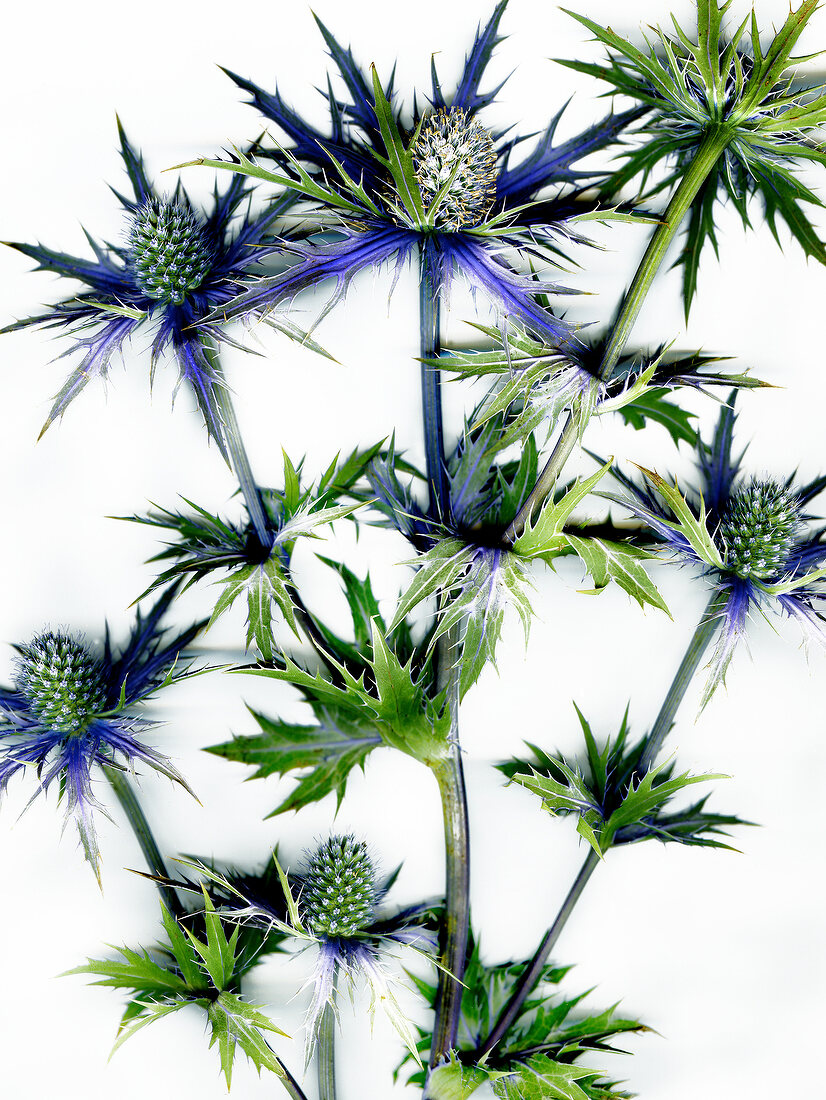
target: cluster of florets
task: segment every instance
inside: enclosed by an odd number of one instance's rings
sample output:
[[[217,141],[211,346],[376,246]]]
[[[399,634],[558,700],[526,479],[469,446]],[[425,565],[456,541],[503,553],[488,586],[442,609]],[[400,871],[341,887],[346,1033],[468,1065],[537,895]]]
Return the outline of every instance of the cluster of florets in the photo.
[[[435,223],[441,228],[454,231],[476,225],[484,218],[493,203],[496,193],[496,153],[490,133],[460,108],[439,109],[424,119],[412,150],[414,168],[424,207],[428,208],[447,184],[447,189],[436,212]]]
[[[43,725],[55,730],[69,734],[80,734],[86,729],[94,716],[105,710],[107,690],[102,663],[81,643],[72,637],[59,633],[46,632],[35,637],[29,645],[21,646],[15,685],[16,689],[28,699],[32,711]]]
[[[180,202],[151,198],[135,213],[129,237],[130,257],[136,283],[148,297],[166,303],[181,304],[189,293],[201,285],[209,270],[213,260],[212,251],[202,222],[194,212]]]
[[[726,567],[743,579],[765,580],[782,572],[795,543],[800,523],[800,505],[794,495],[786,488],[774,482],[754,480],[731,498],[720,522],[718,538],[724,552]]]
[[[312,935],[324,938],[351,937],[368,927],[373,921],[376,896],[375,870],[364,841],[356,841],[352,836],[332,836],[318,847],[309,859],[300,900],[301,917]]]

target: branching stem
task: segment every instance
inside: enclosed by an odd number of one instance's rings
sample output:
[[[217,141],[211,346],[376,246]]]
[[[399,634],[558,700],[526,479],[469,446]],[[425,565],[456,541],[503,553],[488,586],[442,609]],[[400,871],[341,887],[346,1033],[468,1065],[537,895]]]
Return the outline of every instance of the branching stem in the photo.
[[[733,133],[723,124],[708,128],[693,160],[685,172],[652,236],[623,302],[604,352],[599,372],[602,381],[610,380],[655,277],[694,199],[729,144]],[[569,414],[547,463],[536,484],[504,536],[505,542],[510,543],[520,535],[531,518],[552,492],[561,472],[577,441],[578,431],[574,420]]]
[[[586,885],[599,863],[599,858],[590,848],[585,860],[557,915],[519,979],[510,998],[487,1038],[474,1053],[473,1058],[477,1061],[490,1052],[505,1036],[541,977],[542,971]],[[673,723],[681,701],[719,625],[719,614],[726,600],[725,593],[715,592],[699,621],[649,734],[636,771],[637,779],[642,778],[652,766]]]
[[[164,861],[131,783],[121,769],[103,766],[103,770],[124,812],[141,849],[150,872],[159,878],[166,880],[169,876]],[[176,919],[186,914],[175,889],[159,882],[157,886],[162,900],[166,908]]]

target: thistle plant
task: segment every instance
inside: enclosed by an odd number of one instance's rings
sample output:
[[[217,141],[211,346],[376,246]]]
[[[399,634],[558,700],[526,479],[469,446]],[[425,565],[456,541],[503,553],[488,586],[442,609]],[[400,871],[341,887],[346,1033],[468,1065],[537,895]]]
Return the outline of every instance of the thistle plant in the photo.
[[[712,1100],[733,1094],[707,1068],[736,1001],[715,968],[734,940],[749,972],[775,991],[766,956],[779,959],[789,939],[784,923],[756,948],[751,935],[772,903],[798,928],[810,906],[814,877],[788,859],[815,833],[806,816],[822,773],[800,691],[786,691],[779,678],[803,662],[793,635],[825,642],[826,524],[818,518],[826,477],[807,467],[806,413],[817,406],[810,318],[783,319],[782,354],[764,352],[780,316],[767,294],[742,302],[751,271],[713,268],[735,250],[726,220],[728,209],[751,231],[751,240],[793,239],[809,260],[824,261],[820,170],[826,102],[811,53],[823,32],[815,0],[801,0],[772,28],[736,0],[691,0],[690,15],[641,32],[597,9],[547,15],[593,37],[605,57],[577,53],[532,90],[544,120],[538,133],[498,66],[520,56],[517,0],[475,13],[450,79],[451,57],[437,57],[426,84],[401,91],[390,53],[341,44],[342,26],[315,19],[334,68],[301,53],[306,73],[279,73],[276,87],[247,29],[242,51],[209,47],[252,106],[249,134],[223,132],[214,118],[161,160],[172,174],[152,179],[119,123],[120,152],[129,181],[119,238],[91,245],[90,259],[19,242],[39,269],[80,285],[38,314],[7,322],[4,340],[28,341],[41,327],[79,358],[52,405],[47,428],[94,377],[106,380],[115,359],[146,358],[150,379],[166,356],[193,395],[239,494],[218,502],[212,472],[145,498],[102,500],[111,542],[67,537],[42,495],[9,502],[5,553],[32,556],[39,591],[96,609],[127,539],[144,539],[126,599],[141,604],[123,644],[66,625],[28,593],[10,605],[16,639],[0,691],[0,794],[54,792],[99,880],[106,855],[107,899],[78,871],[78,892],[53,929],[68,940],[69,919],[86,885],[109,915],[112,890],[131,889],[138,926],[107,936],[121,948],[68,944],[67,972],[109,987],[126,1001],[111,1017],[115,1051],[128,1040],[143,1074],[158,1055],[188,1093],[285,1091],[294,1100],[421,1095],[425,1100],[683,1100],[682,1072],[657,1066],[652,1033],[677,1034],[700,1067],[685,1088]],[[773,1007],[775,1043],[736,1070],[750,1096],[782,1069],[787,1092],[811,1091],[809,1070],[780,1065],[786,1014]],[[750,826],[769,805],[790,866],[766,872]],[[230,397],[227,372],[248,354],[236,320],[258,339],[258,373]],[[234,401],[259,413],[255,475],[237,425]],[[100,815],[123,813],[144,863],[103,830]],[[154,445],[127,435],[130,472],[166,459]],[[74,488],[102,482],[115,465],[67,462]],[[371,271],[384,294],[401,293],[385,319],[356,277]],[[726,325],[747,311],[754,343],[725,346]],[[150,768],[203,798],[168,803]],[[736,907],[747,863],[760,881],[760,903]],[[305,108],[300,81],[320,84],[324,122]],[[569,108],[567,80],[611,101]],[[754,432],[763,409],[801,410]],[[623,294],[620,255],[642,256]],[[347,380],[333,397],[319,380],[326,369]],[[720,301],[720,326],[707,332],[706,300]],[[762,808],[740,778],[759,773]],[[185,1021],[200,1019],[207,1045],[186,1034]],[[704,1014],[664,1012],[670,996]],[[358,364],[336,345],[357,334]],[[757,670],[751,681],[742,652],[751,640]],[[420,385],[415,405],[404,388],[412,368]],[[822,681],[822,655],[811,646],[810,669]],[[709,912],[716,930],[704,943],[698,927]],[[389,420],[390,395],[412,407]],[[673,260],[682,286],[662,278]]]

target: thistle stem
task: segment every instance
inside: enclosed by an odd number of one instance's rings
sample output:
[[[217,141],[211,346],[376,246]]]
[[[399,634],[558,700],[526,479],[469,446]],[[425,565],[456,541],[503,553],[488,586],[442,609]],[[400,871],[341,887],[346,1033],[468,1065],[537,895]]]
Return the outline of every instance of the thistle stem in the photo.
[[[526,999],[538,983],[548,958],[599,861],[594,849],[590,849],[555,919],[543,938],[533,957],[522,973],[512,995],[484,1043],[474,1054],[474,1060],[480,1060],[492,1050],[503,1038],[519,1014]]]
[[[273,545],[273,536],[268,523],[260,492],[253,476],[249,460],[240,431],[231,395],[226,385],[223,383],[216,386],[217,400],[222,416],[224,437],[233,470],[236,476],[252,523],[259,541],[266,550]]]
[[[281,1060],[279,1058],[279,1063],[283,1072],[283,1076],[279,1078],[284,1088],[292,1100],[307,1100],[306,1094]]]
[[[334,1007],[331,1000],[323,1010],[319,1026],[317,1053],[317,1061],[319,1100],[336,1100],[335,1065],[335,1026],[336,1020]],[[335,982],[333,983],[332,997],[335,998]]]
[[[626,293],[601,361],[599,375],[604,382],[610,380],[656,275],[694,199],[729,144],[733,132],[724,124],[708,127],[693,160],[683,175],[663,214],[662,220],[653,233],[633,280]],[[511,543],[520,535],[531,518],[552,492],[564,465],[576,444],[578,432],[574,419],[569,414],[548,461],[533,489],[504,535],[505,542]]]
[[[649,771],[673,725],[674,719],[687,689],[718,627],[718,613],[727,601],[724,593],[715,592],[711,598],[694,632],[645,743],[636,771],[638,781]],[[502,1040],[522,1009],[524,1003],[539,981],[546,962],[592,874],[600,862],[594,850],[590,848],[585,860],[557,915],[522,974],[509,1000],[484,1043],[473,1053],[476,1061],[485,1056]]]
[[[636,769],[637,776],[642,777],[650,770],[665,740],[673,725],[677,710],[692,679],[719,625],[718,617],[727,600],[726,593],[714,592],[698,624],[653,725],[645,741],[645,746]]]
[[[150,872],[159,878],[168,879],[168,872],[149,825],[132,786],[123,772],[119,769],[103,766],[103,770],[124,812],[141,849]],[[185,915],[185,910],[177,894],[173,888],[159,882],[157,886],[165,907],[176,919]]]
[[[467,800],[458,729],[459,694],[457,677],[450,661],[451,646],[456,644],[455,632],[449,631],[441,648],[440,658],[448,681],[448,704],[451,714],[450,755],[432,767],[439,786],[443,811],[446,865],[445,916],[441,959],[431,1051],[430,1066],[435,1068],[456,1045],[469,930],[470,857]]]
[[[421,383],[427,477],[430,497],[429,514],[444,518],[448,516],[449,498],[445,465],[440,369],[421,362]],[[424,360],[438,358],[440,351],[440,295],[435,244],[425,238],[420,253],[419,310],[420,330],[420,357]]]

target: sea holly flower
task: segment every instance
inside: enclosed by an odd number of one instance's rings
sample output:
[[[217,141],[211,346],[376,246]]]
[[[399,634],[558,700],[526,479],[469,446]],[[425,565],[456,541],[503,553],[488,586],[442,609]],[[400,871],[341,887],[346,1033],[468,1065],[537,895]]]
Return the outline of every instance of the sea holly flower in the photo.
[[[581,338],[581,347],[575,359],[563,351],[543,343],[513,325],[505,331],[475,323],[473,327],[495,343],[490,350],[454,349],[427,363],[461,379],[493,378],[493,385],[473,418],[476,425],[505,414],[510,424],[502,443],[515,442],[540,429],[548,437],[558,425],[559,416],[568,410],[580,441],[591,416],[617,412],[637,429],[649,420],[663,424],[676,442],[685,441],[696,445],[696,433],[690,424],[695,414],[682,409],[669,395],[684,387],[702,391],[717,387],[757,388],[766,384],[747,373],[725,373],[713,367],[721,357],[698,353],[682,354],[662,346],[648,353],[637,350],[622,354],[610,381],[601,379],[599,369],[605,341]]]
[[[258,214],[241,209],[251,192],[237,176],[222,193],[216,189],[210,213],[197,210],[179,185],[171,197],[158,193],[146,174],[141,156],[130,144],[119,121],[120,150],[131,187],[129,197],[115,192],[125,213],[123,244],[100,244],[88,237],[95,259],[76,257],[41,246],[16,243],[11,245],[36,261],[39,269],[82,283],[88,289],[49,308],[46,312],[8,326],[5,332],[35,324],[70,333],[82,357],[55,399],[42,431],[63,413],[92,378],[106,379],[112,358],[137,331],[153,331],[150,380],[163,354],[170,353],[178,363],[179,386],[185,382],[195,396],[209,434],[227,458],[223,390],[225,384],[216,353],[217,345],[226,338],[219,323],[204,319],[236,294],[238,282],[279,246],[270,235],[275,221],[295,202],[292,195],[283,196]],[[272,315],[273,325],[292,337],[305,337],[289,320]]]
[[[500,412],[496,417],[468,425],[447,463],[448,512],[439,522],[417,513],[408,493],[387,463],[373,463],[371,479],[378,509],[406,535],[418,552],[414,579],[402,596],[391,629],[404,620],[424,599],[436,598],[439,612],[438,623],[430,638],[430,647],[447,635],[459,635],[452,658],[460,672],[460,692],[462,696],[475,683],[486,664],[494,661],[507,607],[517,610],[527,642],[531,618],[529,563],[536,558],[552,565],[560,555],[577,553],[600,591],[613,579],[641,604],[667,608],[640,562],[650,555],[640,547],[597,537],[579,529],[570,517],[607,471],[610,463],[589,477],[565,486],[510,547],[504,544],[503,534],[536,482],[538,451],[530,433],[519,460],[501,464],[499,454],[511,442]]]
[[[379,909],[397,874],[382,881],[366,843],[347,833],[328,837],[307,854],[302,872],[287,876],[274,858],[281,883],[268,891],[238,875],[222,875],[200,864],[191,864],[230,899],[220,911],[226,921],[272,929],[295,938],[304,948],[317,948],[314,972],[309,984],[314,994],[306,1018],[308,1063],[317,1040],[321,1018],[328,1006],[336,1014],[336,988],[342,979],[353,985],[364,981],[371,995],[371,1015],[379,1004],[410,1051],[418,1059],[413,1030],[396,1001],[386,961],[400,947],[408,946],[431,954],[436,949],[435,936],[428,926],[430,913],[428,906],[415,906],[390,915]]]
[[[490,964],[484,961],[479,940],[471,933],[469,938],[467,967],[464,973],[457,1047],[448,1061],[429,1074],[428,1095],[438,1100],[470,1096],[486,1082],[499,1100],[516,1100],[523,1097],[554,1097],[569,1100],[621,1100],[630,1095],[598,1072],[579,1063],[597,1051],[622,1053],[612,1042],[624,1035],[648,1030],[640,1021],[618,1015],[615,1007],[593,1014],[579,1007],[587,994],[566,994],[560,988],[571,968],[547,964],[540,974],[535,993],[524,1002],[506,1041],[480,1059],[478,1053],[514,989],[526,964],[516,961]],[[416,978],[416,986],[429,1004],[435,1005],[436,986]],[[430,1045],[430,1035],[420,1026],[419,1052],[425,1057]],[[415,1068],[408,1083],[424,1086],[424,1073]]]
[[[478,31],[454,94],[446,96],[434,69],[430,101],[432,109],[421,115],[414,107],[413,134],[408,134],[401,110],[394,105],[393,80],[383,87],[374,70],[368,75],[319,21],[319,26],[348,93],[344,101],[329,88],[326,95],[332,117],[327,135],[305,124],[281,99],[234,73],[228,75],[250,95],[255,107],[290,138],[290,149],[277,149],[272,155],[285,166],[285,172],[270,172],[242,155],[236,164],[204,159],[194,162],[222,167],[291,188],[314,202],[326,227],[336,229],[337,238],[293,246],[299,261],[283,275],[262,279],[223,309],[223,317],[266,311],[305,288],[332,279],[335,285],[324,312],[343,296],[353,276],[363,268],[394,260],[397,266],[420,249],[426,257],[434,291],[446,286],[456,270],[490,299],[501,316],[516,319],[555,344],[572,344],[574,328],[537,303],[539,292],[560,289],[522,272],[516,254],[551,261],[559,252],[561,238],[574,231],[560,224],[580,207],[593,208],[581,195],[600,175],[577,167],[585,157],[612,144],[640,111],[610,116],[567,142],[554,145],[558,114],[536,141],[532,151],[512,165],[513,152],[527,140],[488,130],[477,117],[500,90],[480,91],[485,71],[499,38],[498,27],[507,3],[499,3],[487,24]]]
[[[700,440],[697,455],[702,487],[684,493],[652,471],[642,470],[644,481],[641,485],[613,470],[631,496],[609,498],[621,503],[647,524],[660,544],[685,562],[698,565],[718,596],[714,616],[718,622],[717,641],[702,702],[704,706],[724,678],[737,643],[745,634],[750,616],[774,610],[792,616],[801,624],[807,637],[826,644],[822,619],[826,550],[822,528],[813,528],[805,506],[826,487],[826,479],[818,478],[796,489],[792,479],[744,478],[740,468],[743,455],[732,456],[732,441],[735,418],[733,396],[721,412],[711,445]]]
[[[283,1079],[288,1073],[267,1042],[266,1034],[285,1035],[260,1008],[240,996],[240,981],[249,966],[243,962],[238,946],[240,929],[236,926],[228,938],[211,898],[203,892],[203,940],[186,927],[182,928],[162,905],[162,917],[167,940],[151,950],[119,948],[120,959],[91,960],[67,973],[92,975],[97,979],[93,984],[109,986],[128,991],[130,998],[120,1023],[113,1053],[140,1029],[181,1009],[196,1006],[205,1013],[210,1032],[210,1047],[217,1046],[223,1073],[229,1090],[236,1053],[240,1048],[259,1071],[265,1067]]]
[[[599,746],[586,719],[575,705],[585,740],[584,761],[546,752],[529,742],[532,758],[514,759],[497,767],[511,781],[526,787],[542,799],[543,809],[555,816],[574,816],[577,821],[577,831],[601,858],[612,847],[651,839],[697,846],[725,848],[731,847],[717,838],[733,826],[747,824],[736,817],[709,812],[705,808],[708,796],[686,807],[674,810],[668,805],[677,793],[694,784],[726,777],[712,774],[675,774],[673,759],[641,775],[640,766],[647,744],[646,737],[630,743],[627,709],[615,736]]]
[[[144,764],[192,791],[168,758],[144,743],[139,736],[157,724],[141,715],[140,707],[158,691],[187,675],[188,669],[176,663],[203,624],[198,624],[165,641],[161,621],[175,593],[175,585],[162,595],[145,618],[138,612],[130,637],[119,654],[112,650],[107,632],[102,649],[62,630],[37,633],[30,642],[17,646],[18,658],[13,688],[0,688],[0,794],[15,775],[31,768],[37,773],[38,787],[33,798],[57,782],[60,798],[65,804],[66,821],[74,820],[84,852],[100,882],[100,855],[94,827],[93,810],[105,811],[93,793],[92,774],[95,767],[123,770]]]
[[[257,490],[267,525],[268,543],[263,545],[251,518],[237,525],[188,502],[192,510],[190,514],[162,510],[129,519],[171,532],[177,537],[150,560],[165,566],[148,590],[184,579],[185,587],[210,577],[220,589],[209,627],[240,598],[247,598],[247,647],[254,643],[264,660],[272,660],[274,653],[273,625],[277,613],[297,635],[300,620],[305,627],[310,623],[307,614],[296,605],[297,597],[290,573],[291,556],[298,538],[320,538],[320,529],[352,514],[363,502],[338,503],[342,497],[353,496],[355,485],[381,445],[362,451],[356,450],[342,460],[338,454],[314,485],[302,485],[302,461],[296,467],[284,453],[284,488]],[[228,571],[228,576],[215,580],[213,575]]]
[[[717,252],[715,209],[720,198],[731,198],[747,229],[750,225],[750,200],[759,196],[771,230],[778,239],[777,220],[781,219],[807,255],[826,263],[826,250],[801,203],[822,207],[823,201],[793,173],[798,162],[826,162],[816,134],[826,119],[826,86],[796,78],[795,67],[817,55],[793,58],[792,53],[820,0],[804,0],[787,18],[768,45],[763,47],[754,11],[728,36],[723,27],[732,0],[696,0],[697,22],[694,38],[675,21],[673,34],[657,28],[642,50],[595,21],[569,11],[610,51],[606,64],[562,60],[565,66],[607,82],[615,93],[630,97],[646,110],[644,142],[624,154],[628,163],[612,178],[608,191],[613,194],[637,175],[645,180],[663,162],[669,167],[668,177],[654,188],[653,194],[694,173],[699,187],[691,198],[684,248],[677,262],[683,266],[683,296],[687,313],[696,290],[699,261],[704,247],[709,241]]]

